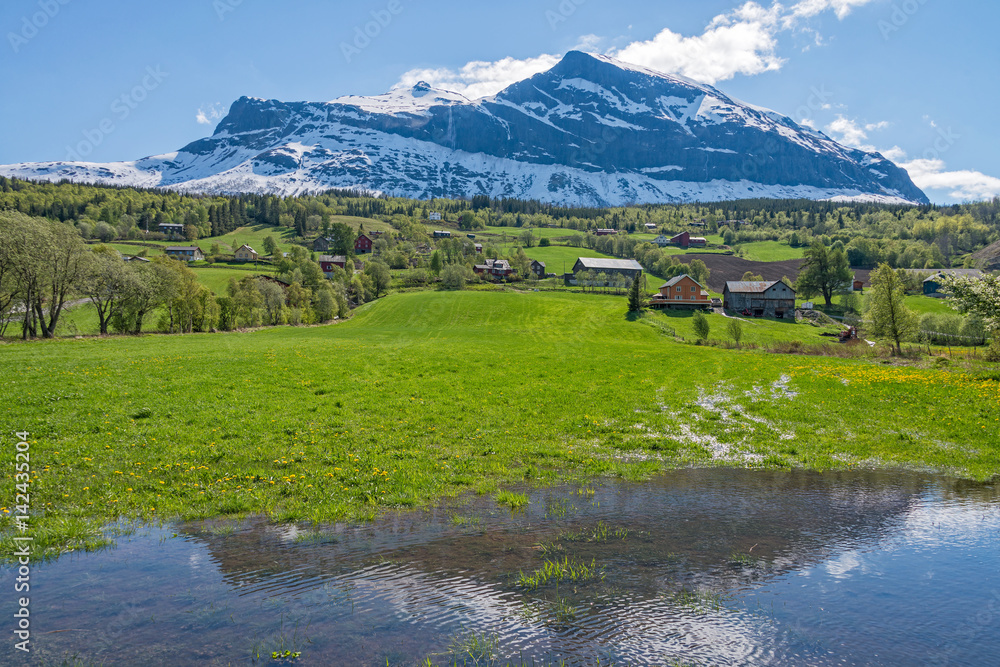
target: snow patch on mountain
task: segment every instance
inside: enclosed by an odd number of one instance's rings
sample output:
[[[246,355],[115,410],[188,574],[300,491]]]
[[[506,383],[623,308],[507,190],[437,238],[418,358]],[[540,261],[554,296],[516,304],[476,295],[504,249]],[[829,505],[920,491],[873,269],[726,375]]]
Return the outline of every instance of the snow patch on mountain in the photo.
[[[235,102],[212,136],[194,142],[178,151],[127,162],[108,164],[51,162],[1,166],[0,174],[38,180],[59,180],[223,194],[250,192],[292,195],[343,187],[417,198],[487,196],[537,199],[557,204],[593,206],[722,200],[759,197],[926,203],[926,198],[906,173],[880,155],[848,148],[775,112],[736,101],[713,87],[598,56],[572,52],[552,69],[515,84],[493,96],[473,101],[423,84],[373,97],[348,96],[326,103],[288,103],[244,97]]]

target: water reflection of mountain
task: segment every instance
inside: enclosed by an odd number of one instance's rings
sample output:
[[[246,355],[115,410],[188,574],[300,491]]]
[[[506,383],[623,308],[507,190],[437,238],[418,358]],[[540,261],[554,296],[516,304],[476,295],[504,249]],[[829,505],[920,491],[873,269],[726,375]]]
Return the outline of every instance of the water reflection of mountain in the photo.
[[[832,553],[876,544],[894,533],[928,493],[996,499],[992,487],[943,486],[942,480],[913,474],[865,471],[825,473],[709,469],[675,471],[645,483],[614,483],[535,491],[524,513],[499,510],[487,499],[472,499],[466,505],[388,516],[366,527],[332,526],[318,531],[253,522],[231,533],[192,526],[184,532],[204,545],[230,585],[244,593],[316,597],[316,590],[326,591],[327,613],[349,597],[352,611],[386,615],[412,627],[481,627],[499,636],[504,647],[535,655],[594,655],[595,645],[610,659],[643,665],[652,656],[686,656],[709,664],[775,661],[775,628],[750,616],[724,613],[727,597],[823,560]],[[536,570],[546,558],[567,558],[596,563],[604,572],[603,580],[527,592],[515,584],[517,572]],[[809,658],[816,665],[833,659],[820,653]]]
[[[204,544],[232,586],[285,591],[314,585],[379,561],[405,562],[426,572],[461,572],[503,581],[503,574],[531,568],[539,562],[539,543],[561,542],[565,551],[585,553],[588,558],[602,556],[621,568],[657,568],[665,562],[683,562],[690,573],[718,576],[731,569],[731,557],[744,554],[743,562],[758,561],[773,575],[822,557],[834,548],[879,539],[891,530],[930,487],[941,482],[917,475],[867,471],[832,473],[753,471],[709,469],[676,471],[642,484],[605,482],[594,486],[592,496],[581,487],[534,491],[531,504],[521,513],[498,510],[486,499],[474,499],[462,505],[391,515],[364,526],[334,525],[318,529],[271,525],[259,520],[246,523],[233,532],[199,525],[186,527],[183,533]],[[583,538],[560,540],[561,535],[591,531],[599,522],[608,527],[628,529],[628,537],[596,544]]]
[[[497,639],[497,657],[539,664],[627,664],[772,665],[927,664],[927,655],[945,655],[955,664],[992,664],[1000,648],[993,624],[980,616],[995,599],[1000,543],[1000,493],[995,487],[901,473],[752,472],[719,469],[677,471],[643,484],[617,482],[535,491],[527,511],[513,515],[483,498],[431,511],[388,516],[369,526],[275,527],[258,520],[236,528],[208,524],[184,526],[182,540],[168,539],[172,529],[151,528],[104,552],[63,559],[39,567],[32,614],[37,615],[41,661],[54,664],[74,654],[110,664],[228,664],[245,661],[252,651],[303,650],[302,664],[411,665],[435,655],[435,664],[464,664],[461,640],[474,631]],[[518,571],[532,572],[550,558],[594,562],[604,577],[527,589],[517,584]]]

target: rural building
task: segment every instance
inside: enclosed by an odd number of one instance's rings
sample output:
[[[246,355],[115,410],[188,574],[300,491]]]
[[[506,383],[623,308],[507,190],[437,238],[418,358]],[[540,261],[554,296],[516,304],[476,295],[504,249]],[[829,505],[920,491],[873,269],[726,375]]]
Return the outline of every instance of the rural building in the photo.
[[[787,316],[794,318],[795,304],[795,291],[782,281],[731,281],[726,283],[723,293],[723,305],[725,309],[739,312],[748,311],[753,317],[768,317],[783,318]]]
[[[165,251],[167,255],[177,260],[190,262],[204,260],[204,255],[198,246],[191,246],[189,247],[167,247]]]
[[[621,275],[630,280],[638,279],[642,274],[644,268],[635,260],[592,258],[579,258],[573,268],[573,275],[586,271],[591,271],[595,273],[603,273],[609,276],[616,275]]]
[[[707,239],[699,237],[692,237],[689,232],[684,232],[668,239],[664,236],[658,237],[657,242],[662,247],[668,245],[677,246],[686,249],[692,247],[703,247],[707,246]],[[661,239],[666,241],[661,243]]]
[[[182,224],[163,223],[157,226],[160,232],[170,237],[180,238],[184,238],[185,234],[184,225]]]
[[[671,237],[664,235],[659,235],[654,241],[654,243],[662,248],[670,245]]]
[[[373,248],[373,242],[371,238],[365,234],[361,234],[356,240],[354,245],[355,253],[358,254],[367,254],[372,252]]]
[[[657,227],[655,223],[646,223],[645,226],[646,231],[649,232],[655,233],[657,231]]]
[[[546,264],[537,260],[533,260],[530,266],[530,269],[533,274],[540,279],[545,278],[546,276]]]
[[[946,296],[940,293],[942,279],[946,276],[953,277],[963,277],[972,278],[977,280],[983,278],[983,272],[978,269],[949,269],[938,271],[923,281],[923,294],[930,296],[941,297]]]
[[[617,230],[611,229],[597,229],[596,232],[596,236],[606,236],[617,235]]]
[[[482,244],[478,243],[476,243],[477,244],[474,244],[475,251],[478,255],[483,253],[483,248]]]
[[[236,261],[256,261],[258,258],[258,254],[254,249],[247,245],[243,245],[234,253]]]
[[[712,305],[709,293],[701,284],[688,275],[684,274],[676,277],[665,283],[651,300],[650,305],[657,308],[706,308]]]
[[[497,259],[486,259],[484,264],[474,266],[474,273],[492,281],[501,281],[506,280],[515,275],[516,271],[512,268],[508,261]]]
[[[858,292],[863,292],[864,288],[864,280],[854,280],[853,285],[853,291]]]
[[[439,212],[433,212],[429,213],[429,220],[432,221],[441,221],[442,219],[442,214]]]
[[[343,256],[337,256],[321,255],[318,261],[324,274],[326,274],[328,278],[333,272],[334,267],[338,267],[346,271],[347,259]]]
[[[320,237],[315,240],[313,244],[313,250],[316,252],[328,252],[335,243],[335,239],[331,237]]]
[[[443,230],[435,230],[433,233],[434,238],[451,238],[451,232]]]

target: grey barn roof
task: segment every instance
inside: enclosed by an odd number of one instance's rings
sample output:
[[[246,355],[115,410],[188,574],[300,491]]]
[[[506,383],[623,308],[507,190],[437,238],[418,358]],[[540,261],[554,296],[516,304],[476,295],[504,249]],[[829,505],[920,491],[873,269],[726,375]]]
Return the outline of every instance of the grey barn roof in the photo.
[[[978,269],[946,269],[934,271],[934,274],[924,280],[923,282],[937,281],[943,276],[965,277],[979,279],[983,277],[983,272]]]
[[[643,271],[642,266],[635,260],[610,259],[600,258],[589,258],[579,257],[578,262],[582,264],[585,269],[602,270],[628,270]]]
[[[764,293],[773,286],[783,281],[727,281],[726,287],[730,293]]]

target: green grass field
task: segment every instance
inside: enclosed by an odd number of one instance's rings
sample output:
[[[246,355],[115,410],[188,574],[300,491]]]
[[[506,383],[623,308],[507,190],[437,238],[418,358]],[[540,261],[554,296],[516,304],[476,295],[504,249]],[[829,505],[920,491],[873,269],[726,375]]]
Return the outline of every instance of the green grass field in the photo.
[[[783,261],[793,259],[799,259],[804,257],[805,248],[793,248],[785,243],[774,241],[760,241],[762,242],[746,243],[738,246],[745,252],[745,258],[752,261],[767,262]]]
[[[551,239],[566,239],[576,236],[582,236],[586,233],[577,230],[562,228],[543,228],[530,228],[533,236],[537,239],[546,238]],[[528,228],[506,227],[498,227],[490,226],[484,231],[471,232],[477,234],[477,242],[480,236],[486,239],[501,239],[505,233],[507,238],[516,240],[523,231]]]
[[[270,275],[275,273],[275,269],[272,265],[260,263],[255,267],[253,262],[243,265],[235,264],[231,266],[225,265],[197,266],[193,267],[199,281],[218,295],[226,295],[231,278],[241,279],[247,276],[260,275]]]
[[[921,295],[906,296],[905,302],[907,307],[913,311],[920,314],[930,313],[937,314],[958,314],[958,312],[950,306],[948,300]]]
[[[547,483],[605,475],[641,478],[668,467],[692,465],[801,466],[819,469],[877,465],[932,468],[979,480],[998,474],[1000,449],[1000,384],[951,369],[925,369],[858,360],[780,355],[677,343],[657,321],[687,332],[686,318],[652,315],[634,322],[625,316],[624,298],[585,294],[494,292],[420,292],[394,295],[361,308],[350,322],[324,327],[270,329],[247,333],[67,340],[4,345],[4,447],[13,463],[13,432],[30,431],[31,522],[37,553],[98,546],[99,528],[120,518],[147,520],[264,514],[276,521],[329,521],[373,516],[386,508],[415,506],[467,491],[492,494],[515,482]],[[15,480],[11,462],[0,485],[4,554],[12,554]],[[804,325],[754,322],[753,335],[776,340]],[[714,339],[722,337],[723,319],[711,318]]]

